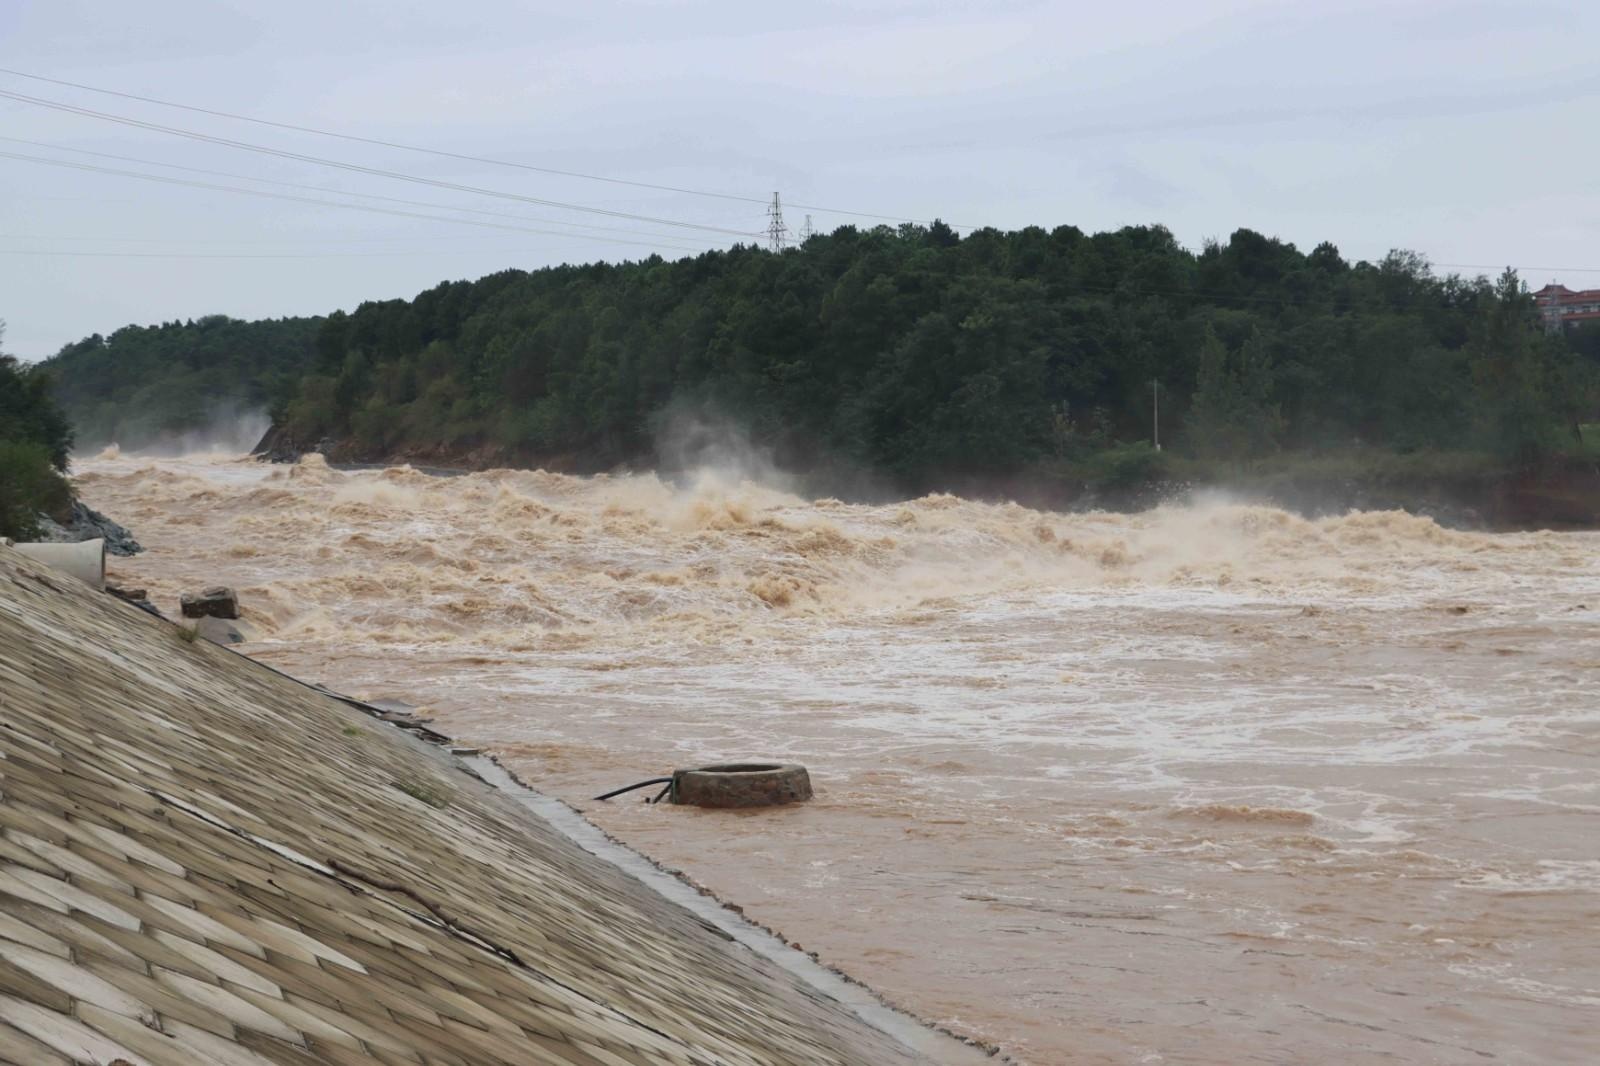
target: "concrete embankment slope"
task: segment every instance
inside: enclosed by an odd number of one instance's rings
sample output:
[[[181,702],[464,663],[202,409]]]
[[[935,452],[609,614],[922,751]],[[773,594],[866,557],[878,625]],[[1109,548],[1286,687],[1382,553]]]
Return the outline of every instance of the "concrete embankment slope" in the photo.
[[[548,1063],[569,1066],[669,1063],[892,1065],[920,1061],[900,1044],[556,833],[508,797],[396,731],[229,652],[0,549],[0,1061],[29,1064]]]

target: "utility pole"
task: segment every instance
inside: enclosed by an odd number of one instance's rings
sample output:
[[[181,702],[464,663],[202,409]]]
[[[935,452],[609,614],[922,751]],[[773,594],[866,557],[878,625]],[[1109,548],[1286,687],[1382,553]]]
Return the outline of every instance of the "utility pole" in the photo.
[[[785,247],[788,233],[783,218],[779,193],[775,191],[767,212],[769,221],[767,232],[770,250],[774,252],[782,252]]]
[[[802,245],[813,236],[815,232],[810,214],[806,214],[804,223],[801,229],[799,239]]]
[[[1154,451],[1160,452],[1161,447],[1159,436],[1159,379],[1152,379],[1153,410],[1153,435]]]

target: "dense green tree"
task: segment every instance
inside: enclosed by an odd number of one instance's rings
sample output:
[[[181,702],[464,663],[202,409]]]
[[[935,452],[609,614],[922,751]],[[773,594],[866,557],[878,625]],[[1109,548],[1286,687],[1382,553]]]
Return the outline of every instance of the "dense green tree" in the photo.
[[[1284,426],[1279,408],[1273,399],[1273,378],[1269,348],[1259,332],[1252,332],[1236,351],[1230,352],[1209,325],[1202,343],[1195,390],[1185,426],[1190,445],[1197,455],[1236,461],[1265,453],[1274,446]]]
[[[1569,405],[1577,373],[1575,360],[1566,344],[1544,332],[1526,288],[1513,270],[1504,271],[1477,318],[1469,341],[1470,365],[1476,389],[1482,429],[1494,450],[1523,463],[1536,461],[1561,448],[1565,432],[1576,425],[1580,414]]]
[[[50,396],[50,381],[44,373],[22,367],[14,358],[0,351],[0,535],[24,540],[36,535],[39,513],[59,514],[71,502],[70,490],[64,476],[73,439],[70,424]],[[4,335],[4,322],[0,320],[0,341]]]

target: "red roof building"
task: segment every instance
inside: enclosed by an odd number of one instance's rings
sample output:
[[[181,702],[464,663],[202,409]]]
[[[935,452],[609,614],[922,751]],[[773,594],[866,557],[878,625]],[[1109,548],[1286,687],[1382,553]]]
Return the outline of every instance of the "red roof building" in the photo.
[[[1552,283],[1533,294],[1547,328],[1554,333],[1565,327],[1592,321],[1600,321],[1600,289],[1577,291]]]

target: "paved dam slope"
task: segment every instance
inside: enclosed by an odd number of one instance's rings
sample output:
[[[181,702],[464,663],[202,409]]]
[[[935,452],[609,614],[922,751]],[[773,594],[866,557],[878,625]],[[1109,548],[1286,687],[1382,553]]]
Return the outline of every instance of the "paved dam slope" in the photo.
[[[0,1062],[59,1064],[549,1063],[570,1066],[638,1064],[863,1064],[886,1066],[917,1061],[901,1045],[575,845],[446,757],[332,699],[31,563],[0,546]]]

